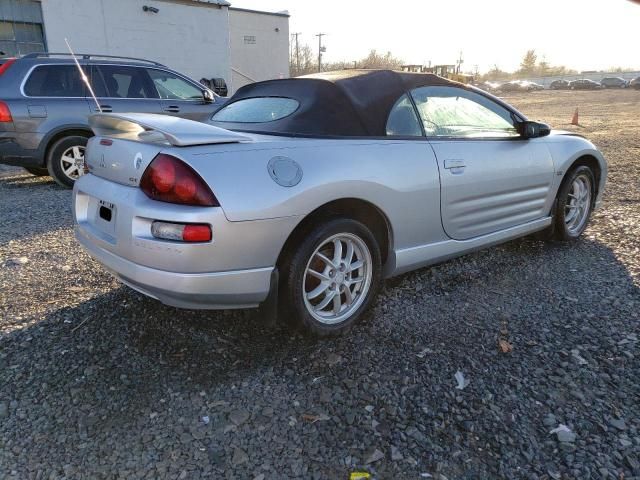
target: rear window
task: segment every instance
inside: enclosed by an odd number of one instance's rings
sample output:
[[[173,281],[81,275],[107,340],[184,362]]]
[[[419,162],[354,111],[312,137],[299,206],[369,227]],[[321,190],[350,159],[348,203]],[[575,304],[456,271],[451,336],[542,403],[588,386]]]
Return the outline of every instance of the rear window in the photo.
[[[36,67],[32,72],[24,86],[24,95],[37,97],[41,96],[56,97],[85,97],[84,84],[80,77],[78,69],[75,65],[46,65]]]
[[[251,123],[263,123],[278,120],[287,117],[296,111],[299,106],[299,102],[293,99],[281,97],[254,97],[239,100],[225,106],[213,115],[212,120],[222,122]]]

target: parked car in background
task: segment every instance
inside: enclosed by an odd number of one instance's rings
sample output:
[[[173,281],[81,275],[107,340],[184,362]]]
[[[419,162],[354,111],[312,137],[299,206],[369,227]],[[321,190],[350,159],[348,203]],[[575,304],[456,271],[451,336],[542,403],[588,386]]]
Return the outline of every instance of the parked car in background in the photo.
[[[527,81],[522,81],[521,83],[524,88],[528,91],[537,91],[544,90],[544,86],[535,82]]]
[[[127,285],[166,304],[191,309],[247,308],[265,304],[267,313],[279,308],[284,318],[317,335],[344,333],[373,304],[383,279],[538,231],[558,240],[573,241],[585,230],[593,209],[600,205],[607,175],[607,163],[596,147],[582,136],[553,131],[546,125],[530,120],[508,104],[481,90],[433,75],[389,71],[349,70],[255,83],[241,88],[212,118],[209,124],[148,114],[97,114],[89,119],[97,136],[88,141],[86,174],[74,185],[73,206],[76,238],[88,253]]]
[[[569,84],[569,88],[573,90],[590,90],[599,89],[602,87],[599,83],[589,79],[578,79],[580,80],[571,81]]]
[[[517,80],[506,82],[498,87],[497,91],[502,92],[522,92],[527,91],[526,87],[522,83],[521,81]]]
[[[552,81],[549,88],[553,90],[560,90],[569,89],[570,87],[570,82],[566,80],[562,79],[560,79]]]
[[[632,88],[636,89],[640,89],[640,77],[636,77],[638,78],[635,78],[629,82],[629,87]]]
[[[21,166],[36,175],[50,175],[60,184],[69,187],[82,174],[85,146],[92,133],[88,123],[88,115],[99,111],[70,55],[58,54],[32,53],[16,59],[0,59],[0,163]],[[102,112],[136,112],[164,114],[198,120],[205,120],[224,103],[223,99],[199,83],[158,63],[140,59],[99,55],[79,55],[79,61],[91,84]]]
[[[602,88],[625,88],[629,85],[627,81],[620,77],[604,77],[600,82]]]
[[[494,92],[498,90],[500,86],[499,82],[486,81],[474,85],[475,87],[488,92]]]

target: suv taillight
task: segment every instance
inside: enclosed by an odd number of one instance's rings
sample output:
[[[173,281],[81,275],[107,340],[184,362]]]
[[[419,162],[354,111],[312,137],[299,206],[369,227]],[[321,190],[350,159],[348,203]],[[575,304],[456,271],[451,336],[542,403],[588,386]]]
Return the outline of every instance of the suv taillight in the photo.
[[[211,190],[197,173],[189,166],[179,159],[167,154],[158,154],[146,169],[141,179],[140,186],[143,192],[151,199],[170,203],[200,206],[219,206],[218,201]]]
[[[16,58],[8,58],[4,63],[0,65],[0,75],[4,74],[9,67],[16,61]]]
[[[11,112],[8,106],[5,102],[0,101],[0,122],[4,123],[13,121],[12,117]]]

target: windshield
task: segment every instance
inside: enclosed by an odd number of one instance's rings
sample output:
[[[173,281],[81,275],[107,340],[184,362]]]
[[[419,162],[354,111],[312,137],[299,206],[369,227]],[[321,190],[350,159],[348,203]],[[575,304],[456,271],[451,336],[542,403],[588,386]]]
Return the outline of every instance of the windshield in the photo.
[[[220,122],[251,123],[261,123],[275,121],[287,117],[296,111],[299,106],[299,102],[293,99],[281,97],[257,97],[238,100],[223,107],[212,116],[212,120]]]

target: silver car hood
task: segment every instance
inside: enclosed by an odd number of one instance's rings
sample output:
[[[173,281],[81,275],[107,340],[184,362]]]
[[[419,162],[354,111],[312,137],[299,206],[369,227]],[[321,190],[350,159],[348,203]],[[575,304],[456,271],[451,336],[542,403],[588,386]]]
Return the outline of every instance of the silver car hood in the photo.
[[[115,136],[129,140],[151,143],[168,143],[174,146],[185,146],[232,143],[252,141],[250,137],[208,124],[166,115],[137,113],[100,113],[89,116],[89,123],[96,136]]]

